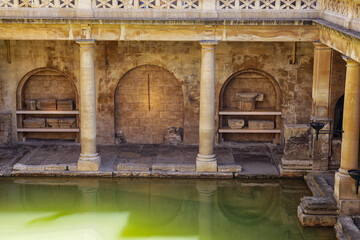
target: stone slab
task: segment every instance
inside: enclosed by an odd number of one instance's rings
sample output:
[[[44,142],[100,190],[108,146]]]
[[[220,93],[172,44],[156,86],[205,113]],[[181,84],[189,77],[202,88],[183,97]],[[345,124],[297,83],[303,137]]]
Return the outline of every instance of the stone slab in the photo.
[[[218,172],[229,173],[238,173],[242,171],[242,169],[241,165],[218,165]]]
[[[145,172],[150,171],[150,167],[151,168],[148,164],[134,163],[119,163],[118,165],[117,163],[116,170],[119,171],[143,171]]]
[[[250,120],[249,119],[248,124],[249,129],[258,130],[269,130],[274,129],[274,121],[266,120]]]
[[[239,129],[243,128],[245,124],[245,120],[241,118],[229,118],[228,121],[228,126],[233,129]]]
[[[157,163],[152,165],[152,170],[155,171],[176,172],[195,172],[195,164],[167,164]]]
[[[302,225],[303,226],[310,226],[314,227],[316,226],[327,227],[334,226],[336,222],[337,218],[337,215],[309,215],[304,213],[302,207],[300,206],[298,206],[297,214],[298,218]]]

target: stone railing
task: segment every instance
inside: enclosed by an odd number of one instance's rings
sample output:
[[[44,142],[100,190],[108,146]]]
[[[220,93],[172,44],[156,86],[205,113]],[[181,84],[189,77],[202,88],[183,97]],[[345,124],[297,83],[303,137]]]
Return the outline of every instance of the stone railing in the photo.
[[[78,2],[77,4],[77,0],[0,0],[0,7],[7,8],[77,8]]]
[[[96,8],[104,8],[125,9],[202,9],[202,0],[94,0],[93,6]]]
[[[357,1],[353,0],[322,0],[321,9],[335,13],[347,16],[350,18],[360,18],[360,1],[358,0]]]
[[[263,10],[261,9],[268,10],[298,10],[313,9],[317,9],[319,4],[317,0],[218,0],[218,9],[228,9],[251,10]]]

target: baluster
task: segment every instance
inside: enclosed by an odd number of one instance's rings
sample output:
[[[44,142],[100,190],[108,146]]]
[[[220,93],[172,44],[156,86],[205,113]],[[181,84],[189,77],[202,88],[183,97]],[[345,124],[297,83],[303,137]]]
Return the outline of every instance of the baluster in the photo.
[[[240,4],[240,0],[235,0],[234,3],[235,3],[234,6],[235,9],[239,9]]]
[[[276,0],[275,3],[275,8],[273,9],[279,10],[280,8],[280,0]]]
[[[14,0],[13,3],[13,7],[15,8],[19,8],[19,0]]]
[[[155,7],[154,8],[156,9],[160,9],[160,0],[155,0]]]
[[[118,8],[118,0],[112,0],[112,7],[110,7],[114,9]],[[125,7],[124,6],[124,8],[125,8]]]
[[[182,9],[182,0],[177,0],[177,3],[176,8],[178,9]]]
[[[35,8],[40,8],[40,0],[33,0],[33,2],[32,7]]]
[[[60,8],[60,0],[54,0],[54,8]]]
[[[301,8],[301,0],[296,0],[295,9],[300,10]]]
[[[254,9],[260,9],[260,1],[262,0],[255,0],[255,5]]]
[[[134,0],[134,9],[139,9],[139,4],[140,6],[139,1],[141,0]]]

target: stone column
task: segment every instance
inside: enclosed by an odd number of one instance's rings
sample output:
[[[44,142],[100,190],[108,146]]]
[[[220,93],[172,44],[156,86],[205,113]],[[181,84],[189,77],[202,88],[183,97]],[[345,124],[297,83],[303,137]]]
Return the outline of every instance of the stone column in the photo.
[[[331,126],[331,120],[329,115],[330,97],[330,87],[331,73],[332,53],[331,48],[319,42],[314,42],[314,67],[313,71],[312,108],[312,112],[311,121],[325,123],[323,130],[330,130]],[[326,170],[328,169],[331,138],[331,134],[323,134],[319,135],[318,141],[315,140],[315,132],[312,128],[312,158],[313,170]]]
[[[78,40],[77,42],[80,46],[80,127],[81,149],[81,153],[78,162],[78,171],[98,171],[101,161],[96,149],[96,96],[95,87],[94,64],[94,46],[95,40],[89,40]]]
[[[347,171],[351,169],[358,169],[359,135],[359,127],[360,121],[359,117],[360,113],[360,64],[357,62],[347,57],[343,57],[347,64],[346,78],[344,99],[343,128],[344,132],[342,136],[341,161],[340,169],[335,175],[335,184],[334,195],[338,202],[338,205],[340,209],[340,213],[355,215],[360,214],[360,195],[355,195],[355,184],[353,179],[349,175]]]
[[[196,172],[217,172],[217,163],[216,158],[214,153],[215,119],[215,61],[214,57],[215,53],[215,47],[218,42],[216,41],[200,41],[201,47],[201,67],[200,90],[200,104],[199,127],[199,152],[196,161]]]

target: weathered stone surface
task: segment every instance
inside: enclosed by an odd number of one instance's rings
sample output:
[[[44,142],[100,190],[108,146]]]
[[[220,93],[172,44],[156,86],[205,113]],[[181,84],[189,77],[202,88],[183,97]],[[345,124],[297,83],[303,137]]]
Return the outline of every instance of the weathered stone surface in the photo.
[[[334,226],[334,223],[335,225],[337,219],[337,215],[308,215],[304,213],[302,208],[303,207],[299,206],[298,207],[297,215],[299,220],[303,226],[324,226],[322,227],[329,226]]]
[[[165,164],[157,163],[152,165],[152,170],[155,171],[176,172],[195,172],[195,164]]]
[[[307,214],[316,214],[333,215],[337,215],[337,210],[338,210],[336,201],[332,198],[326,197],[318,197],[306,196],[302,198],[301,197],[301,202],[300,206],[302,207],[304,213]]]
[[[331,149],[331,154],[330,158],[329,167],[332,169],[337,169],[340,167],[341,153],[341,145],[342,141],[339,139],[332,139],[331,144],[332,144]]]
[[[59,124],[59,128],[75,128],[76,126],[76,119],[74,118],[59,118],[58,120]]]
[[[337,239],[342,240],[356,240],[360,239],[360,233],[359,226],[355,225],[359,217],[344,216],[340,216],[338,219],[334,228],[336,233]]]
[[[57,100],[57,110],[65,111],[69,111],[73,110],[73,100],[71,99],[61,99]]]
[[[58,100],[54,99],[38,99],[37,102],[36,106],[38,110],[51,111],[56,110],[56,101]]]
[[[164,142],[165,144],[176,145],[181,144],[183,140],[183,128],[179,127],[168,127],[170,128],[166,128],[164,132]]]
[[[254,111],[256,108],[256,101],[252,99],[246,99],[242,100],[239,100],[238,108],[243,111]]]
[[[145,164],[137,163],[119,163],[116,168],[118,172],[119,171],[132,171],[145,172],[150,171],[150,169],[149,165]]]
[[[249,119],[248,124],[249,129],[258,130],[269,130],[274,129],[274,121],[264,120],[250,120]]]
[[[309,147],[310,141],[310,129],[308,125],[304,124],[284,124],[284,160],[310,160],[309,151],[310,151]],[[297,162],[294,166],[298,165]],[[303,165],[301,162],[300,166]]]
[[[0,115],[0,143],[11,143],[12,141],[12,114],[10,113],[7,114],[5,113],[1,114]]]
[[[196,172],[206,172],[213,173],[218,171],[217,167],[217,161],[196,161]]]
[[[36,110],[36,106],[37,100],[35,99],[26,99],[25,102],[25,106],[27,110]]]
[[[243,127],[245,124],[245,120],[240,118],[229,118],[228,121],[228,126],[231,128],[235,129],[239,129],[243,128]]]
[[[59,128],[59,119],[57,118],[46,118],[46,123],[47,127],[52,128]]]
[[[120,130],[119,129],[115,135],[115,140],[116,144],[121,144],[126,143],[126,137],[124,131]]]
[[[242,167],[241,165],[237,165],[233,164],[235,165],[218,165],[218,172],[227,173],[238,173],[242,171]]]
[[[45,118],[27,118],[29,119],[24,119],[23,122],[23,127],[26,128],[44,128],[46,127]]]
[[[91,160],[83,160],[79,159],[77,165],[77,169],[78,171],[91,172],[95,172],[99,170],[101,162],[101,160],[98,156],[98,158]],[[81,155],[80,156],[81,158]]]

